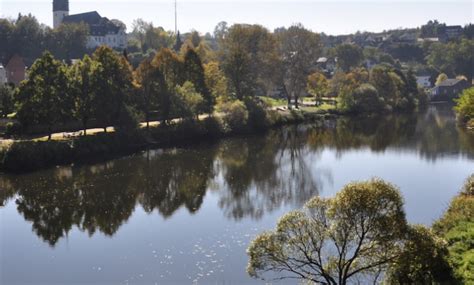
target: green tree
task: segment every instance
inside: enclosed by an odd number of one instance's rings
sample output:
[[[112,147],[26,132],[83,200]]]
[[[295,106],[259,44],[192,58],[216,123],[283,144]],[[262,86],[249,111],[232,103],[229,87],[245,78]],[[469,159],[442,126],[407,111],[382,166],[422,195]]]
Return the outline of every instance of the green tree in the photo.
[[[361,48],[353,44],[342,44],[335,47],[335,52],[337,59],[337,66],[346,72],[353,68],[358,67],[361,63],[363,59],[363,53]]]
[[[310,94],[314,96],[318,105],[322,102],[322,97],[328,92],[329,88],[329,82],[325,75],[319,72],[316,72],[308,76],[307,83],[307,90]]]
[[[401,87],[404,85],[403,81],[398,74],[394,72],[392,68],[385,66],[376,66],[371,70],[370,75],[370,83],[376,88],[379,93],[379,96],[384,100],[387,105],[393,109],[398,107],[401,101],[402,97]]]
[[[285,86],[288,99],[288,104],[290,107],[291,99],[292,97],[295,102],[295,107],[298,108],[298,99],[306,89],[308,76],[309,76],[314,65],[314,61],[318,58],[321,52],[321,46],[319,36],[311,31],[304,28],[300,23],[278,32],[278,40],[283,72],[282,73],[282,80]]]
[[[474,87],[470,87],[472,88],[466,89],[464,90],[459,99],[456,100],[456,103],[455,110],[458,116],[459,121],[464,124],[468,123],[468,125],[474,125],[474,123],[469,123],[470,121],[473,122],[474,118]]]
[[[161,49],[159,53],[155,57],[151,63],[161,72],[162,76],[158,76],[157,78],[160,82],[161,89],[159,97],[158,107],[163,123],[167,123],[171,117],[171,113],[172,101],[175,88],[184,84],[185,80],[184,81],[183,63],[182,59],[175,53],[169,49]]]
[[[230,92],[238,99],[242,101],[245,96],[253,96],[266,93],[266,89],[274,79],[275,75],[275,65],[278,58],[275,39],[271,33],[265,28],[259,25],[252,25],[236,24],[229,28],[224,37],[220,42],[220,56],[223,70],[228,78]]]
[[[455,278],[457,279],[459,284],[474,284],[474,250],[473,246],[474,234],[474,175],[471,175],[466,181],[459,195],[452,200],[448,208],[442,217],[434,223],[433,228],[438,235],[440,235],[446,239],[449,253],[448,261],[453,269]]]
[[[46,47],[53,53],[56,58],[64,60],[69,60],[83,57],[87,53],[87,49],[86,45],[89,33],[89,26],[84,23],[75,24],[77,23],[62,23],[58,28],[54,29],[48,30],[46,36],[45,34]]]
[[[139,66],[135,72],[136,81],[138,85],[138,90],[141,99],[139,103],[140,109],[144,112],[147,128],[149,128],[150,115],[153,110],[158,108],[159,102],[160,97],[165,96],[161,93],[166,89],[164,78],[162,73],[156,66],[152,64],[150,60],[144,60]]]
[[[177,110],[177,115],[183,118],[187,119],[191,119],[195,118],[197,121],[199,115],[203,108],[203,104],[205,104],[205,101],[203,97],[196,89],[192,82],[187,81],[181,86],[176,86],[176,97],[175,107]]]
[[[210,89],[213,98],[219,103],[229,100],[228,87],[228,83],[224,73],[220,68],[218,61],[212,61],[204,65],[204,70],[206,86]]]
[[[133,86],[133,76],[131,67],[124,57],[115,52],[111,48],[104,46],[100,46],[93,54],[92,59],[99,64],[99,68],[94,69],[93,78],[94,83],[92,92],[96,94],[94,102],[95,117],[102,126],[106,133],[108,126],[115,126],[120,123],[121,116],[128,112],[125,104],[132,102]]]
[[[0,116],[4,118],[5,118],[11,113],[14,111],[14,90],[10,85],[4,84],[0,84]]]
[[[99,83],[94,81],[97,79],[94,75],[98,73],[100,66],[97,62],[93,61],[87,54],[82,60],[74,64],[69,70],[70,86],[71,94],[74,101],[74,107],[73,111],[74,117],[80,121],[83,125],[84,135],[86,135],[88,122],[93,118],[95,108],[94,103],[98,94],[94,92],[94,87]]]
[[[196,90],[204,99],[204,103],[202,109],[205,113],[212,114],[215,103],[215,98],[210,91],[206,83],[204,68],[201,60],[199,56],[194,49],[189,48],[185,54],[184,59],[184,69],[186,80],[191,82],[194,86]]]
[[[431,230],[421,225],[409,226],[407,233],[406,241],[403,244],[402,250],[393,263],[390,264],[386,278],[389,284],[452,284],[453,280],[450,267],[447,260],[448,256],[448,252],[445,241],[437,235]]]
[[[265,277],[261,274],[270,271],[282,274],[281,278],[296,278],[324,284],[347,284],[356,278],[365,274],[374,274],[385,267],[396,258],[399,251],[399,245],[402,240],[407,225],[403,208],[403,202],[399,192],[394,186],[381,180],[375,179],[371,181],[347,184],[334,198],[313,197],[305,206],[303,210],[295,211],[288,213],[279,220],[276,230],[263,233],[257,236],[252,242],[247,251],[250,258],[247,270],[252,277]]]
[[[22,82],[19,87],[18,100],[19,106],[17,116],[23,125],[39,124],[47,126],[48,130],[48,138],[51,139],[51,135],[53,131],[53,127],[69,118],[69,114],[73,108],[71,98],[68,87],[68,79],[65,66],[59,61],[55,59],[49,52],[45,52],[31,67],[28,74],[28,79]]]

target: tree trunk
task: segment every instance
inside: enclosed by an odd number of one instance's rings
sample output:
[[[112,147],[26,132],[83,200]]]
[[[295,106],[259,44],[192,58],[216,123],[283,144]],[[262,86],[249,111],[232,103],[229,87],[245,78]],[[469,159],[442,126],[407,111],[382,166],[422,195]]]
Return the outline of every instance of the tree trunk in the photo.
[[[107,133],[107,127],[105,127],[103,128],[105,133]]]
[[[48,137],[48,141],[51,140],[52,136],[52,129],[50,125],[48,128],[49,133]]]

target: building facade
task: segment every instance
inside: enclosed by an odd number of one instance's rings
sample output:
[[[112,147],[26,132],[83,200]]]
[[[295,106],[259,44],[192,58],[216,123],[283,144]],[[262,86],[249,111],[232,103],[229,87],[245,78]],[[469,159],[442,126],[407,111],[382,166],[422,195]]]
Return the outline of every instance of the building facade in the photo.
[[[55,29],[63,23],[86,23],[89,27],[89,34],[86,46],[87,48],[92,49],[102,45],[106,45],[113,48],[120,49],[126,48],[127,44],[126,26],[122,23],[116,20],[110,20],[105,17],[101,17],[99,13],[95,11],[73,15],[69,15],[69,0],[53,0],[53,25]]]
[[[17,87],[26,77],[26,66],[23,60],[20,56],[16,54],[10,59],[4,69],[6,74],[7,82],[15,84]]]
[[[0,85],[3,85],[7,83],[7,75],[6,70],[2,64],[0,64]]]
[[[446,79],[438,85],[432,89],[430,93],[430,97],[431,101],[451,101],[456,98],[458,98],[464,89],[471,87],[471,84],[467,80],[463,79]]]
[[[419,86],[426,89],[429,88],[433,87],[432,86],[430,79],[430,76],[416,76],[416,78],[418,86]]]

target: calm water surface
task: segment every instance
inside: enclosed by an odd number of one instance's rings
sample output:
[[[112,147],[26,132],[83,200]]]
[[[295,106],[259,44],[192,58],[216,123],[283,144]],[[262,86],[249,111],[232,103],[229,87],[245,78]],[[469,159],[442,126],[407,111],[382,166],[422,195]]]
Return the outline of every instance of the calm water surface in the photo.
[[[271,131],[264,135],[247,138],[235,138],[185,149],[153,150],[100,164],[57,168],[20,176],[0,175],[0,284],[265,284],[248,277],[245,271],[247,260],[245,251],[249,241],[260,231],[273,228],[279,216],[292,209],[298,208],[313,195],[332,196],[346,183],[376,176],[391,181],[400,187],[405,199],[405,207],[409,222],[429,225],[440,216],[467,176],[474,171],[474,137],[456,128],[454,118],[449,106],[431,106],[426,113],[414,116],[395,116],[373,119],[343,119],[327,122],[324,128],[309,125],[293,126]]]

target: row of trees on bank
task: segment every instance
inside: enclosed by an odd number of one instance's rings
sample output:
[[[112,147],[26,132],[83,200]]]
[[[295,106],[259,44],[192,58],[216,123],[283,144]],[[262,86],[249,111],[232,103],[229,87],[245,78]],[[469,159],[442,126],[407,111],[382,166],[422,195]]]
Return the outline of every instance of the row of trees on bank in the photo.
[[[87,56],[70,66],[65,65],[47,52],[33,64],[28,74],[28,79],[22,82],[16,95],[17,109],[17,117],[23,126],[40,125],[47,126],[50,134],[55,126],[75,120],[81,121],[85,132],[90,121],[106,130],[106,126],[127,127],[137,126],[137,112],[143,113],[149,122],[151,112],[156,111],[163,122],[169,121],[173,117],[192,117],[202,113],[212,113],[214,101],[205,83],[204,70],[198,55],[191,48],[182,59],[168,49],[164,49],[152,59],[147,59],[134,71],[125,57],[106,47],[99,47],[91,57]]]

